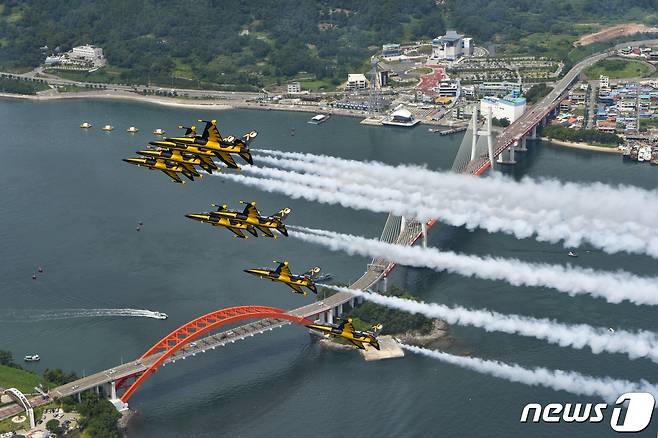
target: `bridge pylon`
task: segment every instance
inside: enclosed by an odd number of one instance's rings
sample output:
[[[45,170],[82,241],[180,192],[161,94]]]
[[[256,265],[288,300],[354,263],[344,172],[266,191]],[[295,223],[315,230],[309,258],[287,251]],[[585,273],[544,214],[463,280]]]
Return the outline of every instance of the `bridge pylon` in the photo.
[[[471,122],[472,131],[471,154],[471,162],[477,158],[477,144],[480,137],[484,136],[487,140],[487,152],[489,160],[491,163],[491,170],[494,171],[494,139],[492,129],[492,112],[490,108],[486,115],[485,130],[478,130],[478,115],[479,111],[476,105],[473,110],[473,114]]]

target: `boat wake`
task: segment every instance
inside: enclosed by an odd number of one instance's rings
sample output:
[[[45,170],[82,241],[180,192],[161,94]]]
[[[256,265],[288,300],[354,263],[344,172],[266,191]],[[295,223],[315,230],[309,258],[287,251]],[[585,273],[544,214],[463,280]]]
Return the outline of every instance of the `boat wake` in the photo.
[[[85,318],[108,317],[130,317],[143,318],[166,319],[167,315],[161,312],[141,309],[58,309],[54,310],[35,309],[31,310],[6,310],[0,311],[0,322],[27,322],[70,319]]]

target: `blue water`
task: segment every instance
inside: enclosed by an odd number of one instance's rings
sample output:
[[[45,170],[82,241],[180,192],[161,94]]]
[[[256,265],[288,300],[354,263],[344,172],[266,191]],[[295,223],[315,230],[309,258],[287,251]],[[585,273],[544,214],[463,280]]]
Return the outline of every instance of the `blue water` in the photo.
[[[161,127],[173,134],[178,123],[189,124],[198,118],[216,117],[226,132],[238,135],[256,128],[259,132],[255,147],[328,154],[362,160],[373,159],[390,163],[427,163],[431,168],[449,169],[461,137],[439,137],[420,127],[410,130],[360,126],[357,119],[333,117],[321,126],[307,125],[308,114],[239,110],[218,113],[112,101],[21,102],[0,101],[1,154],[0,193],[0,300],[2,308],[31,313],[38,309],[79,308],[145,308],[168,313],[169,320],[107,318],[21,322],[20,318],[0,322],[0,348],[12,350],[16,358],[34,352],[42,355],[42,363],[27,365],[34,370],[57,367],[88,374],[137,357],[167,332],[204,313],[229,306],[256,304],[292,309],[312,300],[288,292],[284,287],[243,274],[242,269],[269,264],[272,259],[288,259],[295,271],[318,265],[344,283],[357,278],[364,270],[367,259],[332,252],[291,239],[234,239],[229,232],[186,220],[184,214],[206,210],[212,202],[237,206],[239,200],[256,200],[263,213],[291,207],[290,223],[376,237],[385,221],[385,215],[289,199],[209,176],[185,185],[171,184],[166,176],[120,162],[154,138],[151,130]],[[173,437],[350,436],[569,437],[616,436],[607,424],[563,425],[518,424],[522,407],[529,402],[600,402],[591,398],[503,381],[411,354],[400,360],[365,363],[357,353],[325,350],[311,342],[303,329],[289,326],[164,368],[139,389],[129,403],[137,412],[128,429],[131,437]],[[602,326],[658,330],[654,308],[624,304],[614,305],[586,297],[572,298],[543,288],[525,288],[420,269],[398,268],[392,280],[425,300]],[[531,339],[454,326],[454,352],[534,366],[574,370],[593,375],[658,382],[655,364],[645,360],[562,348]],[[579,259],[567,259],[564,247],[479,231],[471,232],[439,226],[432,230],[430,244],[468,253],[488,254],[554,263],[570,263],[604,269],[621,268],[644,275],[656,275],[656,260],[640,256],[610,255],[581,248]],[[658,168],[621,162],[619,156],[571,150],[538,143],[511,172],[517,177],[528,175],[575,181],[598,181],[656,187]],[[658,425],[655,421],[639,436],[655,436]],[[127,134],[124,129],[133,124],[141,129],[137,135]],[[112,134],[99,131],[108,122],[117,128]],[[89,131],[77,128],[83,120],[95,124]],[[40,264],[45,270],[35,281],[30,278]],[[143,220],[141,232],[134,229]]]

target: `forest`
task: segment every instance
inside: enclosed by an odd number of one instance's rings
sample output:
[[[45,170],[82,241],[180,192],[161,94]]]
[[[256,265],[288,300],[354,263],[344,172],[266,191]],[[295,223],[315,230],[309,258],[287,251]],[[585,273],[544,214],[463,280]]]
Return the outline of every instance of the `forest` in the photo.
[[[237,0],[118,0],[110,2],[98,0],[74,0],[67,2],[52,0],[7,0],[0,4],[0,69],[15,71],[28,70],[37,66],[53,51],[65,51],[76,45],[89,43],[102,46],[109,63],[102,74],[113,82],[169,85],[221,89],[254,90],[294,78],[328,88],[344,81],[347,73],[367,70],[370,56],[378,52],[383,43],[425,40],[443,34],[448,26],[473,37],[478,45],[498,47],[502,52],[523,52],[538,55],[560,55],[577,35],[592,31],[592,23],[608,23],[621,20],[633,20],[653,23],[657,19],[658,0],[533,0],[420,0],[409,2],[390,0],[367,2],[351,0],[264,0],[256,2],[244,2]],[[560,35],[568,36],[556,48],[550,46],[551,39]]]

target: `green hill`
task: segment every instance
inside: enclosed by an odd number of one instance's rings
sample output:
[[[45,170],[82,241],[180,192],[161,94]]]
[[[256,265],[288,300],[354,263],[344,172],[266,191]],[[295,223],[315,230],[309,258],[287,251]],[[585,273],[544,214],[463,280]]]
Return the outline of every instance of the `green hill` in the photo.
[[[597,29],[597,24],[633,20],[649,23],[657,21],[658,0],[463,0],[367,1],[345,0],[263,0],[256,2],[233,0],[130,0],[74,0],[67,2],[55,0],[8,0],[0,3],[0,69],[31,69],[41,63],[47,53],[57,47],[67,50],[76,45],[91,43],[103,47],[109,64],[98,73],[84,79],[196,87],[252,90],[293,78],[307,79],[319,86],[337,84],[345,79],[347,72],[367,70],[369,57],[380,49],[383,43],[412,41],[430,38],[443,33],[447,25],[473,37],[478,45],[495,44],[502,53],[524,53],[565,57],[575,36]]]

